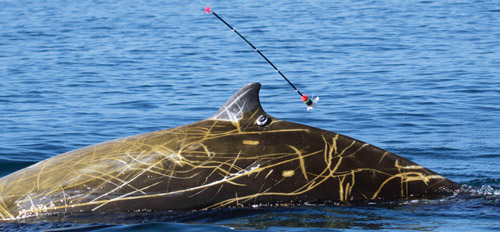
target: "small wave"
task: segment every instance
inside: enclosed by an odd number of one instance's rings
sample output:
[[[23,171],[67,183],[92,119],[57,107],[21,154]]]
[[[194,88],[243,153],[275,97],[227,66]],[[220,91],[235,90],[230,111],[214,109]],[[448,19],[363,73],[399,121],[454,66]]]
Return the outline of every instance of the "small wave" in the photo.
[[[0,158],[0,177],[2,177],[10,174],[16,171],[34,164],[36,163],[36,161],[22,160],[17,160]]]
[[[180,223],[160,222],[156,222],[154,223],[144,223],[128,225],[93,225],[82,227],[78,227],[66,228],[54,230],[47,230],[56,232],[55,231],[59,232],[66,231],[70,232],[79,231],[99,231],[103,232],[126,231],[235,231],[230,228],[222,225],[207,225],[185,224]]]
[[[500,158],[500,154],[484,154],[482,155],[477,155],[473,158],[479,159],[480,158]]]
[[[141,100],[136,100],[134,101],[128,101],[115,103],[109,104],[110,107],[117,108],[136,109],[151,109],[159,107],[153,103],[149,102],[151,101]]]
[[[491,196],[498,197],[500,196],[500,180],[498,179],[476,179],[463,184],[462,183],[462,187],[455,192],[459,195],[465,194],[471,197],[487,197]]]

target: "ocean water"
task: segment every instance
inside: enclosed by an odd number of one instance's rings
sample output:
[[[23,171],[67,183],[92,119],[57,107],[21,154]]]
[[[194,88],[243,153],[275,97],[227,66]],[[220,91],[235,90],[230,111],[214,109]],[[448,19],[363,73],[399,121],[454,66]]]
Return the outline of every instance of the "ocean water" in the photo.
[[[239,88],[250,82],[262,82],[261,101],[266,112],[275,117],[341,133],[375,145],[400,155],[439,173],[463,186],[459,194],[438,199],[403,201],[357,205],[321,205],[277,208],[225,209],[174,215],[132,215],[125,222],[117,217],[116,223],[95,223],[49,222],[0,224],[0,230],[141,231],[224,231],[228,230],[293,231],[327,230],[340,231],[381,230],[434,231],[494,231],[500,229],[500,1],[440,1],[436,0],[380,1],[357,0],[335,1],[306,0],[282,1],[63,1],[59,0],[37,1],[2,0],[0,4],[0,177],[61,153],[104,141],[178,126],[210,117]],[[319,107],[308,112],[297,94],[262,58],[214,16],[205,14],[203,8],[208,5],[256,46],[305,94],[320,96]]]

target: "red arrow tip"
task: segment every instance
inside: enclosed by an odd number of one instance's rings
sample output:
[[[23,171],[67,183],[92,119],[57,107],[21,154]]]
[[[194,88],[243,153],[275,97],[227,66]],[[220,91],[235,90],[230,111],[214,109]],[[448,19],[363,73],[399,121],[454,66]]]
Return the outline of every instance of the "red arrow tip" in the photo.
[[[205,12],[208,14],[212,13],[211,12],[211,8],[208,6],[205,7]]]
[[[301,99],[303,102],[307,102],[309,99],[307,95],[303,95],[302,94]]]

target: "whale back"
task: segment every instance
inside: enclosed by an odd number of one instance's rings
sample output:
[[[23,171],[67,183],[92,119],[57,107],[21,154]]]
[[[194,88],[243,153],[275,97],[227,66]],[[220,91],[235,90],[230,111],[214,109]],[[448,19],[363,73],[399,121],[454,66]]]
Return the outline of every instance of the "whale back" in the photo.
[[[0,179],[0,219],[9,220],[55,214],[78,212],[122,212],[188,210],[202,210],[234,206],[269,205],[289,203],[342,202],[405,199],[416,197],[428,197],[443,194],[456,187],[455,183],[432,171],[397,155],[361,141],[336,133],[275,118],[265,113],[260,104],[258,95],[261,84],[253,83],[242,88],[229,99],[215,115],[205,120],[183,126],[115,140],[71,151],[45,160]]]

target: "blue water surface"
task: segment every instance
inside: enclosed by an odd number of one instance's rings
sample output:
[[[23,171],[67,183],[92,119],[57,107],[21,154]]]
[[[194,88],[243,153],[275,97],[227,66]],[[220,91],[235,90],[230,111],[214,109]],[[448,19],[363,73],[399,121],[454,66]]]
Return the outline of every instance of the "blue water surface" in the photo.
[[[298,207],[215,210],[175,216],[145,216],[123,223],[92,223],[52,222],[0,224],[0,230],[143,231],[171,230],[188,231],[226,230],[298,231],[321,230],[493,231],[500,230],[500,4],[496,1],[398,0],[376,1],[361,0],[331,1],[310,0],[276,1],[103,1],[30,1],[2,0],[0,7],[0,177],[52,156],[85,146],[131,135],[169,128],[208,118],[239,88],[250,82],[262,82],[261,99],[265,111],[275,117],[341,133],[392,151],[463,185],[462,194],[438,199],[357,205],[302,206]],[[305,94],[320,96],[319,108],[307,112],[299,96],[262,58],[214,16],[205,14],[203,8],[208,5],[250,40]]]

